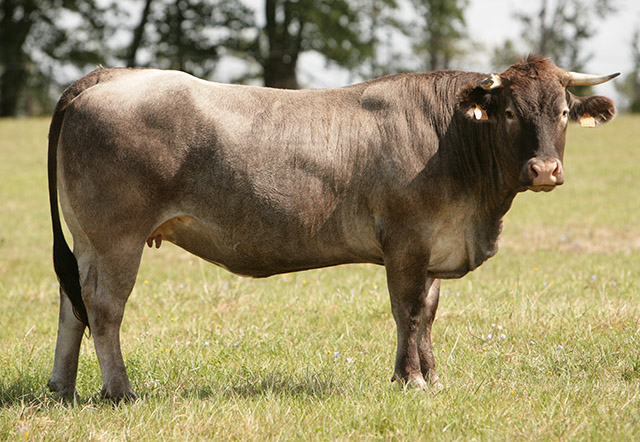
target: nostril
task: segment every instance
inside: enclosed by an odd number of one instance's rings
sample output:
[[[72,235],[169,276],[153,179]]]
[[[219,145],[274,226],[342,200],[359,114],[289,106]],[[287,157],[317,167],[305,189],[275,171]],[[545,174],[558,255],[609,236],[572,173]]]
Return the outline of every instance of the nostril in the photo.
[[[562,167],[559,161],[555,160],[533,160],[529,166],[529,173],[531,182],[533,186],[553,186],[560,183],[562,180]]]
[[[532,178],[536,178],[539,176],[541,169],[540,170],[540,165],[537,163],[532,163],[530,166],[531,179]]]

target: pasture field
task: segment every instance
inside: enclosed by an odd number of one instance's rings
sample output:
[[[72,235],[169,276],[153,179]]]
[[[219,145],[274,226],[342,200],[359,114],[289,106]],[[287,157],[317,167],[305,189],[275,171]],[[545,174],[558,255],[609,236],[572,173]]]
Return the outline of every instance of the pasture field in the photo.
[[[128,305],[122,329],[123,354],[139,402],[114,405],[100,400],[101,378],[91,338],[83,340],[78,380],[79,400],[64,404],[45,388],[52,365],[57,326],[58,303],[57,284],[51,262],[51,239],[46,178],[47,119],[0,120],[0,440],[148,441],[263,440],[640,440],[640,145],[640,117],[624,116],[597,130],[570,127],[565,158],[566,184],[550,194],[520,194],[506,218],[500,253],[476,271],[459,280],[444,281],[437,319],[434,325],[434,349],[444,388],[441,392],[406,390],[391,382],[396,336],[382,267],[353,265],[255,280],[238,277],[206,263],[167,243],[159,250],[146,250],[138,281]]]

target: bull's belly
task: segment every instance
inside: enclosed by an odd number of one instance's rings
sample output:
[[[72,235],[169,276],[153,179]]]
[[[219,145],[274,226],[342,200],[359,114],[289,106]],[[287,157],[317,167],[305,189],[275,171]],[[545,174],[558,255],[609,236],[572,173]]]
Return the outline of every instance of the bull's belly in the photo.
[[[276,274],[351,263],[365,263],[384,264],[384,256],[378,244],[364,235],[350,244],[334,239],[341,235],[326,232],[322,235],[311,235],[307,232],[283,229],[268,230],[261,226],[248,226],[222,227],[212,220],[203,220],[184,215],[170,219],[155,230],[151,238],[159,237],[175,244],[193,254],[239,275],[258,277],[264,277]],[[476,236],[469,232],[444,229],[437,234],[414,239],[423,242],[425,249],[429,251],[428,273],[430,277],[446,279],[458,278],[475,269],[498,251],[494,241],[477,241]]]
[[[299,235],[292,234],[290,241],[275,240],[268,231],[261,234],[249,234],[245,231],[238,232],[233,230],[221,228],[212,222],[203,222],[189,216],[179,216],[166,222],[156,229],[151,238],[169,241],[197,256],[239,275],[255,277],[264,277],[277,274],[350,263],[371,263],[382,264],[382,258],[366,251],[357,251],[344,249],[335,245],[326,245],[312,241],[302,241]]]

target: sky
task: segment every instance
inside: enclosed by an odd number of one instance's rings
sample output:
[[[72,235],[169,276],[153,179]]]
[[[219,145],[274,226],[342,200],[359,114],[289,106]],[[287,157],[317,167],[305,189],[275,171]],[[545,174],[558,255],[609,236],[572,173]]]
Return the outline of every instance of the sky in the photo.
[[[631,50],[631,41],[635,29],[640,26],[640,2],[636,0],[613,0],[618,12],[596,21],[595,26],[596,33],[593,38],[589,40],[585,46],[586,51],[593,54],[585,69],[586,73],[595,74],[606,74],[621,72],[623,76],[632,69]],[[527,3],[516,0],[471,0],[471,4],[466,14],[467,25],[471,36],[476,36],[483,42],[496,45],[503,41],[511,36],[517,36],[522,32],[519,23],[513,17],[513,13],[523,9]],[[597,87],[596,92],[615,97],[615,89],[612,82]],[[539,7],[539,1],[530,2],[534,9]],[[486,26],[486,22],[495,23],[495,26]],[[486,7],[491,4],[491,8]]]
[[[593,54],[585,69],[588,74],[607,74],[616,72],[627,73],[631,70],[631,39],[635,28],[640,26],[640,0],[612,0],[618,11],[602,19],[598,18],[595,24],[596,34],[584,47],[586,52]],[[508,38],[518,39],[522,31],[520,23],[513,17],[516,11],[539,9],[540,1],[504,0],[470,0],[470,4],[465,13],[466,22],[470,38],[488,48],[499,45]],[[335,69],[328,69],[325,62],[319,55],[307,53],[299,58],[298,69],[300,82],[303,86],[317,88],[343,86],[354,82],[348,73]],[[487,50],[468,57],[456,67],[465,70],[488,72],[492,71]],[[257,9],[257,19],[263,23],[264,12],[263,8],[264,0],[242,0],[247,4]],[[612,82],[597,87],[596,92],[614,97],[617,96]],[[554,5],[559,0],[550,0],[550,6]]]

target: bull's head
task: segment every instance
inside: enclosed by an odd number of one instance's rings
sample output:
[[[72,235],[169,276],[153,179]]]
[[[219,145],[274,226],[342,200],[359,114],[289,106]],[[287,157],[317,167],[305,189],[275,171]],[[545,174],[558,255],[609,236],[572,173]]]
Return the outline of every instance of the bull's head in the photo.
[[[492,124],[501,146],[507,147],[508,153],[519,165],[519,176],[515,177],[519,182],[519,190],[550,191],[565,181],[562,164],[568,120],[578,121],[583,127],[593,127],[611,120],[615,114],[615,106],[611,100],[603,96],[578,97],[566,90],[570,86],[590,86],[606,82],[620,74],[596,76],[566,71],[557,67],[547,59],[531,55],[526,62],[512,66],[501,74],[493,74],[466,89],[463,99],[465,115],[481,124]]]

